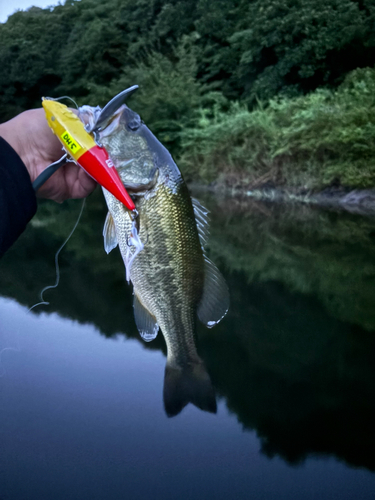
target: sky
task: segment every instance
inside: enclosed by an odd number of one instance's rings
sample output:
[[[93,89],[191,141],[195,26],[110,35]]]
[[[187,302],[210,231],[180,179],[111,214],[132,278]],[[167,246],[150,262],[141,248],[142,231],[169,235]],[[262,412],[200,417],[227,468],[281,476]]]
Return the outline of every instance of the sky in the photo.
[[[13,14],[17,10],[26,10],[32,6],[36,6],[38,7],[45,8],[48,6],[53,6],[58,4],[60,2],[57,0],[13,0],[15,1],[0,0],[0,23],[5,23],[9,15]],[[62,0],[61,3],[65,3]]]

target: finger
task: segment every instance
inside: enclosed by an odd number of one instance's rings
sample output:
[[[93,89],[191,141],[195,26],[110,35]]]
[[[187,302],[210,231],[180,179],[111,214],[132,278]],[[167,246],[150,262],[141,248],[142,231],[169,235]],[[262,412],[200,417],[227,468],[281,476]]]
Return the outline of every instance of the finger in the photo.
[[[94,179],[87,174],[84,170],[73,163],[68,163],[63,167],[64,171],[65,180],[67,188],[68,196],[72,198],[82,198],[87,196],[96,188],[96,183]]]

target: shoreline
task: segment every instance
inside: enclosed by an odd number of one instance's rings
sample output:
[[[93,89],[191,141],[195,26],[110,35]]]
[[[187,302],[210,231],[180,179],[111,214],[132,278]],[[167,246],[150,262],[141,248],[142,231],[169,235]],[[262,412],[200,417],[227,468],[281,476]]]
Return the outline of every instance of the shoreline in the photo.
[[[218,183],[205,184],[189,183],[188,187],[195,192],[209,192],[218,195],[222,195],[232,197],[247,198],[262,201],[280,203],[300,203],[312,205],[324,208],[343,210],[355,214],[371,216],[375,216],[375,189],[361,189],[337,187],[329,187],[317,192],[312,192],[305,189],[291,188],[287,188],[279,186],[261,185],[255,188],[237,187],[232,187],[228,184],[216,182]]]

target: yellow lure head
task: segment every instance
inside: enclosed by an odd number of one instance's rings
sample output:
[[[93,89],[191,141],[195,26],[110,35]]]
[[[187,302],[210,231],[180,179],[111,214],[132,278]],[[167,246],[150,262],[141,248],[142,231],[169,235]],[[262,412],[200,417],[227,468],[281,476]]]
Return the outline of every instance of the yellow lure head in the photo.
[[[85,130],[84,125],[78,117],[66,106],[55,100],[43,98],[42,100],[42,104],[45,111],[47,121],[50,127],[59,140],[66,151],[74,160],[78,160],[84,153],[96,145],[96,144],[92,136]]]

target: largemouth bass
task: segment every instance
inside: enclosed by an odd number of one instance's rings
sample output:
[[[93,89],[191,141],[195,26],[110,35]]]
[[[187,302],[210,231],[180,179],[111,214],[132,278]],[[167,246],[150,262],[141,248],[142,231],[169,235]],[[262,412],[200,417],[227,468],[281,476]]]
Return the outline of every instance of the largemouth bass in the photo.
[[[218,323],[226,314],[229,304],[229,293],[224,279],[218,270],[205,254],[204,248],[208,237],[207,211],[196,201],[191,199],[186,185],[178,168],[169,153],[145,125],[137,114],[123,104],[100,130],[99,140],[107,150],[127,190],[134,200],[139,215],[136,220],[137,231],[144,248],[138,253],[132,244],[134,226],[127,210],[112,194],[103,189],[107,205],[109,210],[103,231],[105,248],[108,253],[118,244],[126,267],[128,280],[132,282],[134,289],[134,311],[136,326],[146,342],[155,338],[160,327],[167,345],[167,360],[164,385],[164,406],[168,416],[176,415],[190,402],[202,409],[211,412],[216,412],[216,401],[213,387],[202,360],[198,355],[195,343],[196,316],[209,328]]]

